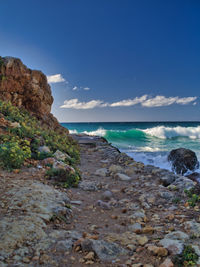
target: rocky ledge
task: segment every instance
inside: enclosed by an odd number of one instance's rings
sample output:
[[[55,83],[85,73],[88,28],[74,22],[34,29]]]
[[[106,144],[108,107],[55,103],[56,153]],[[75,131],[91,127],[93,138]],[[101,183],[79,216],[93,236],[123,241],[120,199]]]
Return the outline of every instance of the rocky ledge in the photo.
[[[186,249],[190,248],[197,259],[193,266],[200,266],[200,233],[199,200],[194,198],[191,206],[191,189],[195,187],[193,196],[199,193],[197,184],[184,176],[176,175],[168,171],[151,166],[145,166],[141,163],[136,162],[125,154],[120,152],[100,137],[74,136],[81,148],[81,158],[80,169],[82,173],[82,180],[77,188],[65,189],[52,186],[51,181],[45,180],[44,175],[45,171],[42,166],[24,169],[21,173],[1,173],[0,200],[1,205],[0,220],[0,266],[80,266],[91,265],[95,266],[142,267],[153,267],[178,266],[186,253]]]

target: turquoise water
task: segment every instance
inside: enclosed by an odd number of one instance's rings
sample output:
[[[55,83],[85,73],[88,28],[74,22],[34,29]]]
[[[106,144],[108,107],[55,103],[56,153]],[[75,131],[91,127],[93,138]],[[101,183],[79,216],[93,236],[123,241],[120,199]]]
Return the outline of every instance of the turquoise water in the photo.
[[[96,135],[104,137],[115,146],[132,157],[137,161],[143,162],[145,164],[149,164],[171,170],[171,167],[167,160],[168,153],[173,149],[181,147],[187,148],[195,151],[199,160],[200,160],[200,122],[121,122],[113,123],[62,123],[63,126],[69,129],[71,133],[85,133],[91,135]]]

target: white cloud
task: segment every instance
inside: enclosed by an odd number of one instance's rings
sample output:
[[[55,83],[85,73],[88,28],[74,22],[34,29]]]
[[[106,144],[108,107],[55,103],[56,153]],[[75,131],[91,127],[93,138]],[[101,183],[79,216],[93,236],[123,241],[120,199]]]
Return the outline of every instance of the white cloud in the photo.
[[[79,87],[75,86],[71,89],[75,91],[76,90],[78,90],[78,88]]]
[[[63,105],[60,107],[63,108],[80,109],[92,109],[98,107],[105,107],[107,104],[102,101],[98,100],[93,100],[86,102],[81,102],[77,99],[73,99],[69,100],[65,100]]]
[[[100,100],[93,100],[86,102],[81,102],[77,99],[73,99],[64,101],[64,103],[61,107],[61,108],[82,109],[92,109],[98,107],[112,107],[110,108],[117,107],[126,107],[133,106],[139,104],[144,107],[148,107],[148,108],[152,107],[156,107],[169,106],[173,104],[185,105],[188,104],[192,103],[194,105],[196,104],[195,100],[196,102],[197,97],[184,97],[182,98],[177,96],[175,97],[171,97],[159,96],[151,97],[147,95],[144,95],[140,97],[136,97],[133,99],[122,100],[118,102],[108,103],[104,102]]]
[[[117,102],[112,103],[108,106],[113,107],[118,107],[127,106],[131,106],[144,102],[146,100],[148,96],[146,95],[142,95],[144,96],[133,98],[135,99],[130,99],[124,100]]]
[[[177,96],[178,97],[171,97],[159,96],[155,96],[157,97],[150,98],[142,102],[142,106],[147,107],[155,107],[168,106],[174,104],[178,104],[185,105],[195,101],[198,98],[196,97],[187,97],[181,98]]]
[[[47,79],[48,83],[57,83],[64,82],[68,83],[62,76],[61,74],[57,74],[53,75],[47,76]]]
[[[86,90],[90,90],[90,88],[89,87],[85,87],[82,89]]]

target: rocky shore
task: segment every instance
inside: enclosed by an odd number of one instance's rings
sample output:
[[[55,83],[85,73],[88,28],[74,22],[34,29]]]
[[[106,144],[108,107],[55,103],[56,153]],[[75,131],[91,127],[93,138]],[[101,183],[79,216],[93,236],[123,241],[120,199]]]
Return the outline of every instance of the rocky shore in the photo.
[[[145,166],[141,163],[136,162],[99,137],[80,136],[74,135],[81,148],[81,159],[80,168],[82,175],[82,179],[77,188],[66,189],[52,185],[51,181],[44,178],[45,170],[42,166],[37,166],[23,169],[20,173],[9,173],[5,171],[0,173],[0,266],[83,266],[87,265],[100,266],[164,267],[179,266],[176,260],[177,255],[182,255],[186,247],[194,248],[194,254],[200,256],[200,209],[198,200],[190,205],[192,196],[188,193],[194,187],[198,195],[198,187],[195,182],[183,176],[178,176],[168,171],[151,166]],[[200,266],[200,257],[193,266]]]

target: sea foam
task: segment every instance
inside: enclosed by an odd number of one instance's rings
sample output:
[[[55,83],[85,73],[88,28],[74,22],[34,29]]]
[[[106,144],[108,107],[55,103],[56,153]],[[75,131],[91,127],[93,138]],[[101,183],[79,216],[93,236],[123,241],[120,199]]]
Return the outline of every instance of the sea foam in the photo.
[[[178,137],[187,137],[191,139],[200,139],[200,126],[194,127],[181,127],[183,126],[172,127],[159,126],[151,128],[150,128],[143,130],[142,131],[147,134],[155,137],[164,139]]]

